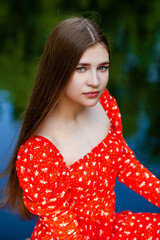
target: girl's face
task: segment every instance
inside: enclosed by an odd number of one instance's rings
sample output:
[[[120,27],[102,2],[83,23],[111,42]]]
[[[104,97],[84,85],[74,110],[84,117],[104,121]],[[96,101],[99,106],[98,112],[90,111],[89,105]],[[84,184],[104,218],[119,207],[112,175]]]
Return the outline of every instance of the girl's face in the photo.
[[[108,82],[109,76],[109,55],[107,50],[102,44],[98,43],[88,48],[83,54],[78,64],[69,81],[68,85],[65,90],[64,95],[64,97],[72,103],[77,104],[80,106],[89,107],[96,105]]]

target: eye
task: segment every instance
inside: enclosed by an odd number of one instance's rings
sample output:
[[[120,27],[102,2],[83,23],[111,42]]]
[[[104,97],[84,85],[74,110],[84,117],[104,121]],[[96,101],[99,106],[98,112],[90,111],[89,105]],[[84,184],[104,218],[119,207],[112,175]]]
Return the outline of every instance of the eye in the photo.
[[[107,71],[108,67],[109,66],[100,66],[98,69],[103,72]]]
[[[87,69],[84,67],[78,67],[77,66],[76,71],[81,72],[83,72]]]

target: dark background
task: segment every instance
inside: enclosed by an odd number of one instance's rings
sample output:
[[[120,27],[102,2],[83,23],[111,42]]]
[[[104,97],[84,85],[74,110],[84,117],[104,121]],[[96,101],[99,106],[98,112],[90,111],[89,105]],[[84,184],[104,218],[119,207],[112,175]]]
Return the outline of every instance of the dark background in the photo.
[[[122,115],[124,136],[130,146],[135,153],[137,158],[151,171],[160,178],[160,88],[160,0],[134,0],[130,1],[124,0],[52,0],[1,0],[0,5],[0,170],[4,169],[12,152],[18,136],[22,115],[28,100],[33,84],[41,54],[49,33],[56,24],[68,16],[80,15],[91,18],[97,22],[106,34],[111,50],[110,80],[107,88],[116,99],[119,105]],[[1,209],[0,214],[0,240],[23,240],[31,235],[35,221],[19,221],[18,217]],[[160,210],[121,184],[116,181],[116,190],[117,197],[116,212],[128,209],[135,212],[160,212]],[[4,185],[5,180],[1,180],[0,186]],[[11,143],[14,136],[13,145]]]

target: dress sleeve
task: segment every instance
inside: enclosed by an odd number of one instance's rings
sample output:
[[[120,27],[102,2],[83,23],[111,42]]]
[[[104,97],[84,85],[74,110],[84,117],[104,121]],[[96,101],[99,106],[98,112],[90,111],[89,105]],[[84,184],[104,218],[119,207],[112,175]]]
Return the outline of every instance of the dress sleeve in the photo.
[[[70,182],[68,173],[64,162],[61,155],[54,149],[51,142],[46,141],[42,141],[42,139],[34,137],[26,142],[19,150],[17,157],[17,161],[16,165],[17,169],[17,173],[20,185],[23,190],[23,199],[26,206],[31,213],[40,217],[40,221],[46,226],[51,237],[53,237],[58,240],[66,239],[67,240],[74,239],[79,240],[84,239],[80,233],[80,227],[78,226],[78,222],[76,218],[76,215],[73,210],[73,204],[71,199],[71,195],[69,189]]]
[[[117,161],[118,161],[118,174],[117,176],[120,182],[124,183],[127,186],[145,198],[153,204],[159,207],[160,207],[160,183],[159,179],[155,176],[137,160],[136,159],[134,152],[129,148],[126,142],[123,137],[122,126],[121,115],[116,101],[111,95],[109,103],[110,108],[109,111],[110,117],[112,120],[112,127],[117,136],[119,140],[120,146],[120,151],[118,155],[119,157]]]
[[[118,158],[119,164],[119,168],[118,177],[119,181],[123,183],[130,188],[145,198],[150,202],[158,207],[160,207],[160,183],[159,179],[155,176],[137,160],[136,160],[135,156],[133,152],[128,146],[124,139],[122,137],[122,144],[121,155],[119,159]]]

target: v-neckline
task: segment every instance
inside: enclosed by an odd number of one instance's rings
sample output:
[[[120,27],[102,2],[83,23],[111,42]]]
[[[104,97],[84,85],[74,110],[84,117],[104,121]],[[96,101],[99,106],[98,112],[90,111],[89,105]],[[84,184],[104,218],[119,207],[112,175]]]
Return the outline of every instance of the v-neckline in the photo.
[[[34,137],[42,138],[43,139],[51,144],[54,148],[58,154],[63,160],[65,164],[67,169],[70,170],[72,167],[73,169],[73,166],[77,164],[81,161],[88,155],[89,155],[97,149],[109,136],[111,132],[111,120],[108,116],[104,107],[104,103],[101,102],[101,99],[102,97],[105,93],[106,92],[108,91],[105,89],[99,100],[99,101],[105,112],[110,122],[110,124],[109,129],[107,134],[96,146],[91,149],[88,153],[81,157],[69,166],[67,166],[66,161],[65,161],[63,156],[58,148],[54,143],[47,138],[43,136],[39,135],[34,135]]]

